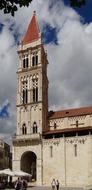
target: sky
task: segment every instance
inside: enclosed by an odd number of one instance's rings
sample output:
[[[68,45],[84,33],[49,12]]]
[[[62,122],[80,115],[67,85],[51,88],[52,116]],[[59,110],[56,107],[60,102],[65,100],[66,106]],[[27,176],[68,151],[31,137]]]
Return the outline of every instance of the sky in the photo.
[[[85,6],[80,9],[74,9],[70,7],[67,0],[63,1],[61,0],[33,0],[29,7],[24,7],[20,9],[16,12],[15,17],[3,13],[3,11],[0,11],[0,107],[7,99],[10,103],[9,112],[9,118],[4,119],[0,118],[0,137],[6,141],[10,143],[13,135],[16,131],[16,97],[17,81],[17,77],[16,72],[18,68],[19,60],[17,52],[18,44],[21,40],[25,33],[32,16],[35,9],[36,11],[37,19],[39,24],[43,39],[44,46],[47,51],[49,64],[48,67],[49,91],[49,110],[59,110],[71,108],[88,106],[92,106],[92,15],[91,10],[92,4],[92,0],[88,0]]]

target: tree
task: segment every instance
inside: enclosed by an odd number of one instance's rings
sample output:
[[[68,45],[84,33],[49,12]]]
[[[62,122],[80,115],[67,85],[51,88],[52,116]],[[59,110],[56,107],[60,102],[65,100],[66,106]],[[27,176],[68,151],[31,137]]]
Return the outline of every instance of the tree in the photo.
[[[83,6],[84,4],[85,6],[86,0],[70,0],[70,6],[75,7],[79,7],[79,8]]]
[[[0,10],[3,10],[4,13],[10,13],[13,17],[14,15],[14,14],[18,9],[18,5],[20,7],[25,6],[29,6],[29,4],[30,4],[32,0],[0,0]]]
[[[0,0],[0,10],[3,10],[4,13],[10,13],[13,17],[15,13],[18,9],[18,7],[26,6],[30,6],[28,5],[33,1],[31,0]],[[75,7],[82,7],[80,6],[85,5],[85,1],[87,0],[69,0],[69,2],[70,6]]]

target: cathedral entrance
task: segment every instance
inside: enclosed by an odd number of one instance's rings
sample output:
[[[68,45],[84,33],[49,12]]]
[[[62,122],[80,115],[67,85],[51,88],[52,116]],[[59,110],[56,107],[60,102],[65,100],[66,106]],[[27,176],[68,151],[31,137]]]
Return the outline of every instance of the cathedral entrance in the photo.
[[[32,181],[36,181],[36,160],[37,158],[35,153],[30,151],[28,151],[24,153],[21,158],[21,170],[28,173],[32,175],[32,179],[31,177]]]

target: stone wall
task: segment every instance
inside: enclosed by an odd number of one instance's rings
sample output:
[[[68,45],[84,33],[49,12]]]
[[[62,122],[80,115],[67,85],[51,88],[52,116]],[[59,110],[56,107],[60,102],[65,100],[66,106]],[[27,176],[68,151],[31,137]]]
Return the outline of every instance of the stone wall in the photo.
[[[42,145],[39,143],[38,142],[36,146],[36,144],[35,141],[33,145],[33,141],[30,145],[30,143],[28,144],[24,142],[24,146],[23,147],[23,143],[18,146],[19,145],[13,146],[13,162],[12,162],[13,164],[12,169],[13,167],[13,171],[19,171],[21,168],[21,159],[23,154],[28,152],[32,152],[35,153],[36,157],[36,180],[37,178],[36,183],[37,185],[41,185],[42,183]],[[26,166],[26,163],[25,164]]]
[[[56,139],[46,140],[44,138],[43,143],[43,184],[46,185],[50,185],[53,178],[58,179],[60,182],[60,184],[70,186],[82,186],[92,184],[92,139],[91,135],[87,135],[89,136],[84,136],[68,137],[64,138],[66,137]],[[51,155],[51,145],[52,147],[52,158]],[[76,145],[76,149],[75,151],[75,147]]]
[[[56,122],[56,129],[62,129],[71,128],[80,127],[84,127],[91,126],[92,122],[92,115],[82,115],[84,116],[79,116],[69,117],[54,119],[50,119],[49,124],[50,126],[50,130],[54,130],[54,125]],[[78,126],[76,126],[76,121],[78,121]]]

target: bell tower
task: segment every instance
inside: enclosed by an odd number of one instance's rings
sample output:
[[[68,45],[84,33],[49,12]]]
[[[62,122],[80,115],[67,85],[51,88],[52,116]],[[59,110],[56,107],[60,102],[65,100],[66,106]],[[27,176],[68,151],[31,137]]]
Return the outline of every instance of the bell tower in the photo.
[[[47,55],[44,49],[38,24],[36,18],[36,13],[34,12],[26,33],[21,42],[18,48],[19,62],[19,64],[17,72],[17,103],[16,108],[17,114],[17,124],[16,133],[14,137],[13,136],[13,140],[12,153],[13,151],[12,166],[13,170],[22,170],[32,175],[32,180],[41,185],[43,182],[43,142],[42,135],[43,131],[47,130],[48,126],[48,89],[47,66],[48,62],[47,59]]]
[[[47,129],[48,123],[47,125],[48,108],[48,85],[47,70],[47,66],[48,62],[47,59],[47,55],[44,49],[42,42],[41,35],[38,24],[36,18],[36,14],[34,10],[34,13],[25,35],[22,40],[18,50],[19,58],[19,67],[17,73],[17,124],[17,129],[16,134],[20,136],[23,135],[35,133],[38,133],[42,134],[42,131]]]

